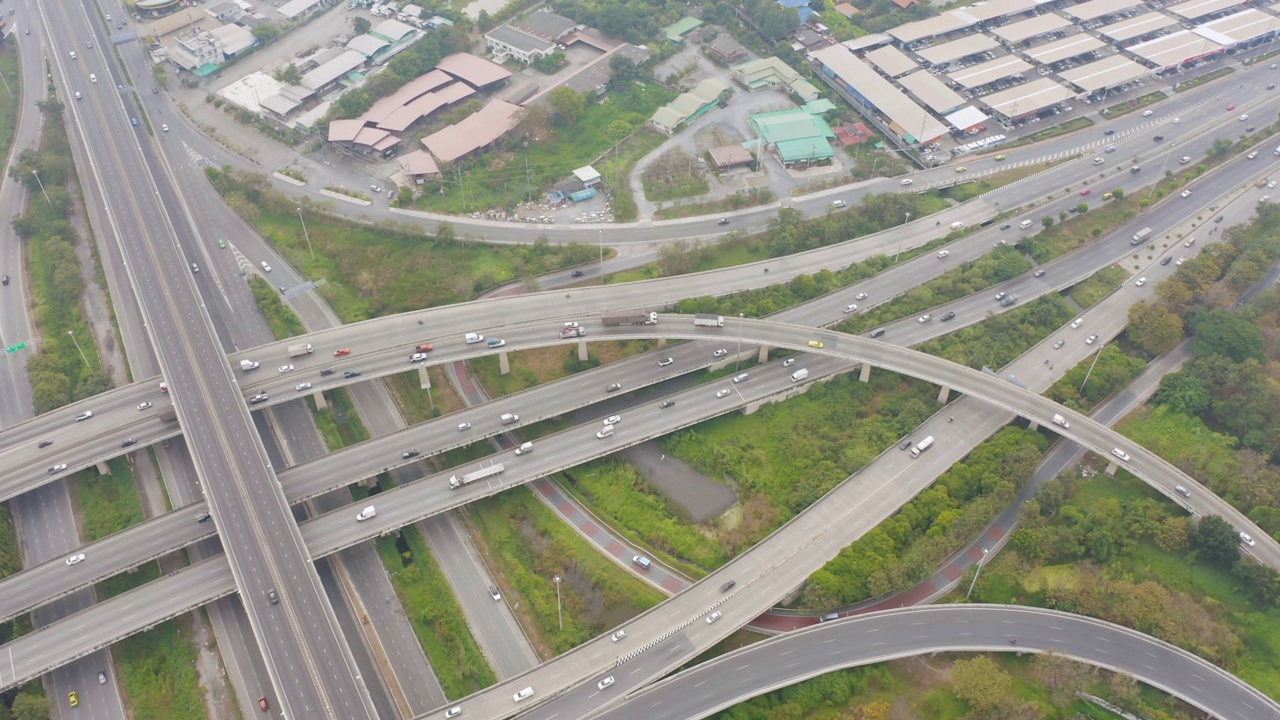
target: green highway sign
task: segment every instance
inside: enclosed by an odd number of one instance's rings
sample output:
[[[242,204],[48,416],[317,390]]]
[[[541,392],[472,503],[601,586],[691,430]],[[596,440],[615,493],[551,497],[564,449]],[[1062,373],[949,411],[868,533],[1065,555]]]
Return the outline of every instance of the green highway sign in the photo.
[[[6,353],[10,354],[26,349],[27,346],[25,342],[21,342],[5,347]]]

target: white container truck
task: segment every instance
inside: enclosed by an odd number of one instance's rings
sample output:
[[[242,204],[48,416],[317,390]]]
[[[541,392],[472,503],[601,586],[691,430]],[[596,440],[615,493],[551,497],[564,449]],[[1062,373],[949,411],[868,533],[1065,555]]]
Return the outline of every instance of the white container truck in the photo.
[[[484,336],[480,334],[472,332],[468,332],[464,337],[466,344],[474,344],[482,342],[484,340]]]
[[[513,424],[519,422],[519,416],[515,414],[510,413],[506,413],[501,415],[500,420],[502,425],[508,425]]]
[[[1053,423],[1064,428],[1070,428],[1069,423],[1062,415],[1058,414],[1054,414],[1052,420]]]
[[[309,343],[297,344],[288,347],[290,357],[297,357],[312,353],[313,351],[313,345]]]
[[[246,372],[251,370],[256,369],[260,366],[260,363],[250,360],[241,360],[239,364],[241,370]]]
[[[806,368],[801,368],[792,373],[790,377],[792,382],[797,382],[806,378],[809,376],[809,372]]]
[[[455,489],[479,480],[500,475],[505,469],[501,463],[496,463],[469,473],[464,474],[460,476],[456,475],[452,476],[449,481],[449,485],[451,489]]]
[[[699,327],[724,327],[724,320],[723,316],[711,314],[695,314],[694,319],[694,326]]]
[[[910,453],[913,458],[918,458],[923,453],[930,449],[934,442],[933,436],[927,436],[911,449]]]

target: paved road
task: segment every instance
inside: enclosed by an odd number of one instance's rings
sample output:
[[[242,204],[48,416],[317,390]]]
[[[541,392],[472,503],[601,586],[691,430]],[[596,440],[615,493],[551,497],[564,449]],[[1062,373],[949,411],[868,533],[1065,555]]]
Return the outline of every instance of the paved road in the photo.
[[[530,720],[591,717],[600,720],[697,720],[745,700],[834,670],[938,652],[1045,652],[1127,674],[1213,716],[1227,720],[1263,720],[1280,717],[1280,706],[1240,679],[1186,651],[1139,632],[1099,620],[1051,610],[1011,606],[949,605],[887,611],[830,623],[754,644],[714,659],[628,696],[640,686],[630,678],[646,674],[644,670],[631,671],[630,663],[598,673],[616,678],[613,686],[601,692],[592,683],[576,689],[549,706],[526,715]],[[594,712],[604,701],[601,694],[615,698],[614,704],[603,712]],[[702,629],[699,623],[685,631],[691,635]]]

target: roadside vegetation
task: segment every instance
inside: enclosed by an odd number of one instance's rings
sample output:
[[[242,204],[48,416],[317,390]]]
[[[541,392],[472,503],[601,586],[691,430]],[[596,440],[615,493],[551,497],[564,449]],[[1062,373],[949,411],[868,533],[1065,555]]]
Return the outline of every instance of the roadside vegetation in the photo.
[[[650,351],[658,345],[655,341],[641,340],[594,342],[588,344],[588,361],[578,360],[577,346],[560,345],[508,353],[511,373],[504,375],[500,373],[500,362],[498,355],[491,355],[468,361],[468,369],[474,379],[483,385],[492,399],[516,393],[534,386]]]
[[[133,478],[133,468],[127,457],[118,457],[109,461],[110,474],[101,475],[94,469],[88,469],[75,474],[73,486],[76,504],[83,522],[84,542],[90,543],[122,531],[144,521],[145,515]],[[150,455],[144,452],[139,455],[142,462],[150,462]]]
[[[543,659],[565,652],[597,636],[664,600],[664,596],[601,554],[567,526],[523,486],[470,504],[465,514],[477,532],[472,533],[480,552],[496,564],[495,573],[505,598],[531,636],[535,648]],[[558,612],[557,587],[552,577],[560,577],[559,598],[562,613]],[[563,630],[559,629],[559,618],[563,618]]]
[[[707,194],[711,189],[704,166],[706,162],[694,157],[680,147],[674,147],[661,155],[645,169],[641,177],[647,200],[654,202],[680,200]]]
[[[7,81],[7,91],[0,95],[0,155],[7,158],[11,151],[16,132],[19,102],[23,94],[23,89],[21,85],[22,78],[16,42],[5,42],[0,44],[0,71]]]
[[[377,551],[388,572],[391,581],[447,698],[455,700],[490,686],[496,682],[496,677],[471,633],[452,588],[439,568],[417,526],[413,525],[401,529],[397,536],[383,536],[376,540]]]
[[[77,234],[67,216],[80,212],[78,200],[68,189],[77,183],[62,115],[64,107],[54,99],[40,104],[44,124],[39,148],[21,151],[9,169],[10,177],[25,186],[29,194],[25,212],[13,221],[14,232],[25,242],[30,294],[35,306],[33,318],[40,340],[26,338],[26,368],[37,415],[112,388],[111,379],[104,373],[81,302],[85,288],[76,251]]]
[[[260,311],[270,326],[274,339],[279,340],[305,334],[305,328],[300,320],[290,307],[285,304],[279,292],[266,279],[254,272],[249,277],[249,286]]]
[[[345,387],[324,391],[327,408],[323,410],[317,409],[314,399],[309,392],[306,396],[305,401],[312,412],[313,417],[329,451],[332,452],[367,440],[371,437],[354,406]]]
[[[311,280],[327,279],[317,290],[345,323],[423,308],[465,301],[482,291],[508,282],[597,259],[599,250],[595,245],[553,245],[544,241],[522,246],[492,246],[455,236],[452,226],[443,225],[434,237],[424,236],[397,225],[368,226],[326,214],[321,207],[304,205],[302,212],[316,257],[313,262],[294,201],[271,188],[267,177],[223,168],[209,168],[206,173],[232,209],[260,232],[289,262]]]
[[[464,408],[465,404],[451,384],[443,366],[438,365],[429,367],[428,372],[431,384],[430,392],[421,389],[418,371],[404,372],[385,378],[384,381],[395,399],[400,412],[406,423],[411,426]]]
[[[655,210],[653,217],[656,220],[663,220],[731,212],[737,210],[766,204],[774,201],[775,197],[768,188],[752,188],[735,192],[720,199],[689,203],[680,203]]]
[[[977,369],[984,367],[1001,368],[1016,359],[1037,343],[1060,328],[1072,318],[1074,312],[1058,295],[1050,293],[1011,311],[988,317],[981,322],[922,344],[915,349]]]
[[[143,633],[132,636],[112,646],[112,658],[133,720],[168,720],[174,718],[204,718],[203,692],[196,674],[196,640],[186,617],[165,622]]]

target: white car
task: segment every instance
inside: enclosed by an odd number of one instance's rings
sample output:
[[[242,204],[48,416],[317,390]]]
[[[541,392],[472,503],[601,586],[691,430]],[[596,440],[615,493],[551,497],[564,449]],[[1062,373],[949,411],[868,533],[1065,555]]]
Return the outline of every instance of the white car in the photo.
[[[913,184],[913,179],[905,178],[900,181],[900,185],[904,186],[908,186]]]
[[[419,352],[411,355],[410,360],[412,362],[419,362],[424,361],[428,359],[428,354]]]
[[[294,371],[295,366],[291,364],[286,364],[278,368],[278,372],[282,374]]]
[[[865,300],[868,296],[869,295],[865,292],[860,292],[855,296],[855,300]]]
[[[1135,281],[1135,286],[1140,287],[1146,284],[1147,280],[1145,277],[1140,277]]]
[[[718,391],[717,390],[715,397],[717,398],[721,398],[725,397],[730,394],[731,391],[730,388],[724,388]]]
[[[598,690],[603,690],[611,686],[614,682],[614,676],[607,676],[598,682],[597,686]]]
[[[710,624],[713,623],[722,617],[722,613],[719,611],[715,611],[708,615],[705,623]]]
[[[140,411],[144,411],[152,407],[152,404],[149,402],[144,401],[144,402],[138,404],[137,409]]]
[[[611,642],[617,642],[627,637],[626,630],[617,630],[611,637]]]
[[[1060,349],[1065,343],[1065,339],[1059,339],[1054,343],[1053,348],[1056,349]]]
[[[1249,116],[1246,114],[1242,114],[1238,117],[1238,121],[1243,122],[1248,120]]]
[[[1246,532],[1240,532],[1239,536],[1242,543],[1250,547],[1254,547],[1256,543],[1254,539]]]
[[[167,124],[162,123],[162,131],[167,133],[168,131],[169,133],[169,128]]]
[[[1086,340],[1086,345],[1092,345],[1100,337],[1096,334],[1091,334]]]
[[[616,424],[620,422],[620,415],[614,415],[604,419],[603,424],[607,426]]]
[[[491,338],[488,342],[488,347],[493,348],[505,347],[506,343],[504,339],[493,339]]]
[[[740,383],[745,381],[749,378],[747,373],[742,373],[732,378],[732,383]]]
[[[457,427],[459,431],[465,431],[471,428],[471,424],[468,422],[459,423]]]
[[[270,273],[272,271],[272,267],[270,265],[267,261],[261,261],[260,264],[264,272]]]
[[[665,367],[671,365],[675,361],[670,356],[659,361],[658,366],[661,367]]]
[[[932,319],[932,314],[926,314],[918,317],[918,323],[924,323]]]
[[[300,392],[312,389],[312,383],[308,382],[303,382],[296,385],[295,390]]]
[[[1179,160],[1180,165],[1181,164],[1187,164],[1191,162],[1191,158],[1188,156],[1182,156]]]
[[[1184,257],[1179,257],[1175,262],[1175,266],[1180,266],[1185,262],[1186,258]]]
[[[937,258],[945,258],[949,256],[949,251],[945,250],[940,250],[936,255]]]
[[[1180,122],[1180,118],[1175,117],[1172,121],[1173,124],[1179,124]]]
[[[1252,160],[1256,158],[1258,154],[1257,150],[1249,153],[1246,157],[1248,160]]]
[[[1153,115],[1155,111],[1147,109],[1149,110],[1145,110],[1142,114],[1143,117],[1149,117]]]
[[[363,521],[376,516],[376,507],[371,505],[365,507],[357,514],[356,519],[358,521]]]
[[[844,200],[837,199],[837,200],[832,201],[831,205],[835,208],[843,208],[847,205]]]
[[[727,350],[722,348],[723,349],[717,349],[713,354],[713,358],[719,358],[727,355]]]
[[[1180,193],[1180,197],[1185,199],[1186,198],[1190,197],[1193,193],[1189,190],[1185,190]]]
[[[1116,448],[1111,451],[1112,455],[1121,460],[1127,462],[1130,460],[1130,456],[1120,448]]]
[[[67,464],[63,463],[49,468],[49,474],[56,474],[65,471],[67,468]]]
[[[790,367],[796,362],[796,358],[787,358],[782,363],[783,367]]]
[[[76,59],[77,55],[75,51],[70,51],[70,58],[72,59]]]
[[[579,327],[579,323],[575,321],[563,322],[563,327],[567,329],[575,329]]]
[[[1073,329],[1078,329],[1083,323],[1083,318],[1077,318],[1069,325]]]
[[[65,562],[68,566],[76,565],[85,560],[85,554],[81,553],[77,553],[79,554],[74,554],[68,557]]]
[[[846,314],[851,313],[857,310],[858,306],[855,304],[849,304],[843,308],[842,312]]]

